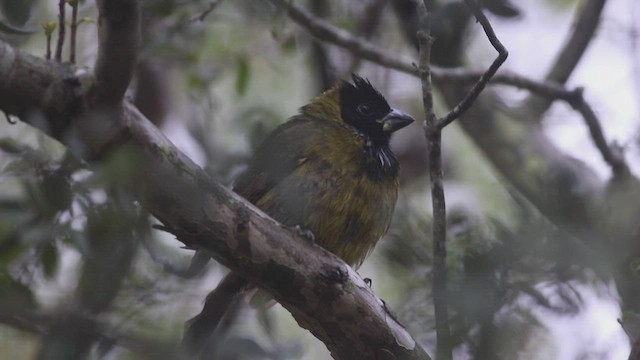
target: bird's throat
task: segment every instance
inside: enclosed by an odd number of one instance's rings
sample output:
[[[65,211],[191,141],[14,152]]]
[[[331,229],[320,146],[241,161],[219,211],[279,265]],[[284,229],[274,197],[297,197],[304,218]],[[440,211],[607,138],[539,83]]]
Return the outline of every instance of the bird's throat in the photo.
[[[399,165],[397,159],[390,148],[388,142],[377,143],[368,139],[365,144],[364,157],[365,168],[369,176],[374,180],[382,180],[391,177],[396,177],[398,174]]]

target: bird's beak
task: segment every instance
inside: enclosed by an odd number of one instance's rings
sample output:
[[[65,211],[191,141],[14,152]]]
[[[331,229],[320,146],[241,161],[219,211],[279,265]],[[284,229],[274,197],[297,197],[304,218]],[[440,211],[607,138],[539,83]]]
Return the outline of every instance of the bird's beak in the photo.
[[[378,122],[383,123],[383,131],[387,133],[391,133],[396,131],[409,125],[415,121],[411,116],[401,111],[395,109],[391,109],[393,110]]]

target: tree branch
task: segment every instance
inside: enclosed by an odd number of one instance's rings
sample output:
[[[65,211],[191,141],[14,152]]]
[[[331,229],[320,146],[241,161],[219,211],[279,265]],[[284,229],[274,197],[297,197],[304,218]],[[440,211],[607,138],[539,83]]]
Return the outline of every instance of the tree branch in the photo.
[[[568,54],[582,54],[588,43],[579,29],[593,32],[596,25],[589,25],[588,20],[595,21],[599,16],[604,0],[591,0],[582,13],[567,47],[572,49],[559,57],[558,64],[548,77],[547,81],[541,82],[507,71],[495,73],[508,55],[505,48],[497,39],[486,18],[476,7],[472,9],[481,24],[490,41],[499,54],[488,70],[483,73],[464,69],[453,69],[430,66],[430,76],[439,83],[474,84],[474,88],[444,117],[441,126],[445,126],[461,115],[471,104],[488,83],[509,85],[521,89],[525,89],[544,98],[548,103],[557,99],[565,101],[580,112],[589,128],[596,146],[615,174],[627,173],[624,157],[609,147],[604,139],[597,119],[582,96],[582,88],[570,90],[561,85],[578,61]],[[336,27],[296,5],[278,0],[271,0],[276,4],[285,7],[291,19],[306,29],[315,37],[343,48],[357,56],[382,66],[420,77],[417,68],[407,60],[385,51]]]
[[[443,175],[441,151],[441,136],[442,130],[435,115],[430,64],[431,51],[433,39],[430,35],[430,15],[423,0],[414,0],[423,28],[417,32],[419,51],[418,71],[421,78],[423,106],[425,113],[424,129],[427,148],[431,189],[431,196],[433,223],[432,232],[433,254],[433,279],[432,288],[436,334],[437,352],[436,360],[452,360],[451,332],[449,323],[447,287],[447,268],[446,259],[447,255],[446,240],[447,233],[446,214],[446,204],[443,185]]]
[[[22,119],[56,138],[84,159],[99,160],[112,150],[126,148],[136,154],[138,172],[129,177],[137,198],[145,209],[157,218],[189,248],[202,250],[257,285],[267,290],[291,313],[301,326],[309,330],[327,346],[336,359],[373,359],[388,356],[412,359],[429,359],[427,354],[391,315],[357,274],[336,256],[314,244],[305,241],[229,190],[211,180],[205,172],[183,154],[132,105],[125,103],[120,112],[110,113],[108,117],[79,105],[86,94],[78,91],[78,85],[86,82],[81,78],[69,79],[63,68],[52,66],[43,59],[34,57],[0,42],[0,110],[22,108],[6,103],[7,94],[19,104],[28,104],[34,99],[33,94],[47,94],[35,108],[46,116],[36,119],[25,115]],[[73,121],[68,120],[68,114],[73,114]],[[56,133],[51,131],[52,126],[59,129]],[[45,76],[49,82],[38,81]],[[63,103],[67,108],[57,109]]]
[[[600,21],[600,17],[606,0],[587,0],[584,5],[580,4],[582,9],[578,15],[572,33],[558,55],[551,68],[544,79],[548,82],[560,84],[564,84],[568,79],[584,54],[586,49],[592,40]],[[529,111],[535,111],[536,116],[532,118],[541,118],[541,114],[545,112],[551,104],[550,99],[542,99],[530,97],[525,103],[525,108]]]
[[[421,23],[425,29],[417,32],[419,48],[419,64],[418,69],[422,85],[423,103],[426,115],[425,124],[425,135],[427,142],[430,175],[433,218],[433,294],[438,360],[452,359],[451,338],[448,310],[446,248],[447,229],[446,216],[446,203],[443,185],[443,174],[441,150],[442,130],[470,108],[491,78],[506,59],[509,54],[496,36],[489,22],[475,2],[471,0],[465,0],[477,19],[481,24],[490,42],[498,52],[498,56],[487,70],[453,109],[444,116],[436,119],[433,104],[430,64],[430,53],[433,40],[430,35],[430,26],[429,15],[425,3],[420,0],[415,0],[416,5]]]
[[[433,244],[433,297],[437,347],[437,360],[443,360],[452,359],[451,338],[448,313],[446,247],[446,205],[443,186],[443,176],[441,150],[441,130],[434,112],[431,80],[429,68],[430,51],[433,40],[427,32],[422,30],[417,33],[420,53],[419,60],[419,70],[421,79],[423,95],[423,104],[425,111],[425,135],[427,142],[431,187],[433,222],[432,238]],[[417,2],[423,5],[422,0]]]
[[[477,98],[500,67],[504,62],[508,56],[508,52],[498,39],[489,22],[475,1],[471,0],[464,0],[482,26],[490,42],[499,54],[491,65],[482,75],[465,96],[454,108],[438,121],[437,126],[442,129],[456,119],[463,113],[469,109],[472,104]]]
[[[409,59],[400,57],[371,44],[364,39],[358,38],[343,30],[332,25],[328,22],[315,16],[303,8],[292,3],[279,0],[270,0],[277,5],[284,7],[293,21],[304,28],[313,36],[323,41],[328,42],[340,47],[357,56],[379,65],[415,76],[419,76],[417,68]],[[567,101],[575,96],[575,90],[567,90],[561,85],[551,82],[541,82],[521,76],[512,72],[504,71],[492,77],[489,83],[508,85],[528,90],[538,95],[555,100],[559,99]],[[440,82],[449,82],[459,84],[475,84],[485,73],[459,68],[443,68],[431,65],[430,70],[433,80]]]
[[[107,106],[113,106],[121,101],[132,77],[137,58],[138,47],[140,40],[140,12],[138,0],[98,0],[97,4],[99,12],[98,25],[99,46],[97,59],[95,65],[95,84],[91,101]]]
[[[587,0],[585,4],[580,4],[577,6],[582,6],[582,10],[579,14],[572,33],[555,60],[553,65],[549,72],[545,78],[546,80],[561,84],[565,83],[582,57],[587,47],[591,43],[600,21],[600,17],[606,0]]]
[[[623,151],[621,148],[610,146],[605,137],[600,122],[592,108],[585,100],[583,96],[582,88],[578,88],[577,91],[579,95],[576,99],[570,102],[570,105],[581,114],[589,130],[590,134],[595,146],[601,154],[605,162],[610,166],[615,177],[627,176],[631,174],[627,164],[626,164]]]
[[[55,61],[60,62],[62,61],[62,55],[63,47],[65,36],[65,30],[66,26],[65,23],[66,19],[65,12],[66,0],[59,0],[58,7],[58,34],[57,45],[55,51],[55,56],[54,54]]]
[[[583,221],[592,222],[590,212],[596,211],[597,204],[593,196],[603,190],[595,174],[585,165],[563,155],[540,133],[539,129],[532,128],[501,115],[489,109],[491,101],[500,106],[501,101],[491,94],[491,100],[484,101],[472,114],[467,113],[468,121],[463,122],[463,127],[485,151],[490,161],[524,194],[540,208],[545,214],[558,223],[568,225],[571,233],[586,235],[575,227],[582,227]],[[354,54],[377,64],[406,73],[418,76],[418,69],[408,61],[365,42],[315,16],[298,6],[279,0],[271,1],[285,8],[294,22],[305,28],[311,35],[340,47]],[[581,100],[580,88],[569,90],[560,84],[552,82],[540,82],[508,72],[499,72],[491,79],[490,83],[509,85],[528,90],[547,99],[559,99],[571,104],[578,104]],[[467,92],[461,85],[475,83],[483,74],[462,69],[439,68],[431,66],[431,76],[447,94],[448,100],[454,107]],[[522,177],[522,159],[529,159],[531,154],[539,154],[544,160],[544,167],[527,166],[527,170],[532,171],[528,176]],[[556,195],[549,194],[548,189],[557,189]],[[595,235],[591,233],[585,238],[591,238]],[[527,118],[533,117],[527,112]],[[529,134],[523,137],[519,134]]]
[[[76,63],[76,48],[77,36],[78,20],[77,16],[78,14],[79,0],[72,0],[68,2],[72,6],[72,11],[70,27],[70,44],[69,57],[69,61],[72,65]]]

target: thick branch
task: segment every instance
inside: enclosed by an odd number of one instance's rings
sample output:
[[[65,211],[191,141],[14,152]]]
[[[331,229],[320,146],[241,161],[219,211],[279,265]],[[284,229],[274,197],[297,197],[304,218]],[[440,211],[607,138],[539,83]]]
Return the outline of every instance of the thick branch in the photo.
[[[138,0],[98,0],[97,4],[100,15],[98,20],[99,42],[98,55],[95,66],[95,85],[93,91],[93,102],[107,106],[113,106],[121,101],[133,75],[134,69],[136,63],[138,46],[140,41],[140,12]]]
[[[83,103],[77,96],[67,100],[74,89],[54,88],[45,101],[37,105],[47,122],[66,125],[55,137],[84,159],[101,159],[110,151],[125,148],[135,154],[138,173],[131,175],[132,185],[141,204],[190,248],[202,250],[256,284],[266,289],[293,314],[300,325],[308,329],[328,347],[334,357],[341,359],[371,359],[392,357],[414,359],[429,359],[428,355],[395,320],[358,275],[336,256],[317,246],[301,239],[238,196],[209,178],[206,173],[178,150],[132,105],[124,105],[121,111],[106,116],[89,109],[85,110],[74,106]],[[22,94],[25,98],[12,95],[15,100],[23,104],[34,99],[31,93],[45,93],[49,84],[33,83],[43,74],[24,74],[22,78],[2,76],[25,65],[16,63],[16,59],[29,63],[32,70],[38,69],[50,71],[46,76],[54,83],[64,82],[64,74],[59,67],[48,66],[45,60],[34,57],[0,44],[0,111],[9,108],[4,99],[8,92]],[[67,104],[71,108],[61,112],[45,112],[52,107],[49,102]],[[26,116],[26,121],[52,135],[48,123],[33,121]],[[75,113],[75,120],[70,122],[58,119],[61,114]]]

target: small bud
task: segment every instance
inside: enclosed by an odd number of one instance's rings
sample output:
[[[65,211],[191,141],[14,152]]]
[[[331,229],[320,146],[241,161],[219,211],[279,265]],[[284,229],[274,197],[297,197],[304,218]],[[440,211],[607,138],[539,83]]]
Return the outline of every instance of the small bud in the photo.
[[[42,24],[42,27],[46,36],[51,36],[57,27],[57,21],[50,21]]]

